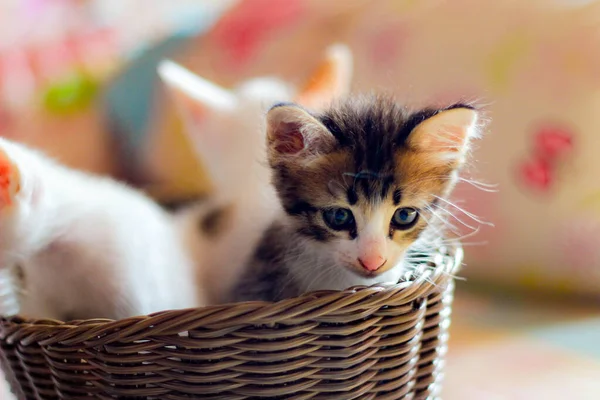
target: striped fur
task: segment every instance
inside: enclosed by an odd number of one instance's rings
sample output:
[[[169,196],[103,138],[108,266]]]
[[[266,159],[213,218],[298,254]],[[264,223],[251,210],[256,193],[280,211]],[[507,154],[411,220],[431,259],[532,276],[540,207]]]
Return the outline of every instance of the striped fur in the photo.
[[[477,112],[471,105],[457,104],[445,109],[428,109],[412,112],[386,96],[353,97],[334,105],[323,113],[314,115],[293,104],[278,104],[270,110],[267,120],[268,159],[273,173],[273,182],[284,211],[264,237],[246,275],[237,289],[236,298],[275,300],[315,289],[342,289],[354,285],[398,280],[409,267],[405,261],[407,251],[438,232],[440,227],[430,224],[439,199],[448,196],[456,181],[458,172],[464,161],[470,140],[477,132]],[[343,229],[332,228],[324,216],[330,210],[341,208],[350,211],[355,221]],[[407,226],[394,224],[394,213],[400,209],[417,210],[418,216],[415,222]],[[375,258],[383,264],[374,269],[362,261]],[[283,289],[261,291],[256,288],[275,286]],[[260,279],[273,279],[267,284]]]

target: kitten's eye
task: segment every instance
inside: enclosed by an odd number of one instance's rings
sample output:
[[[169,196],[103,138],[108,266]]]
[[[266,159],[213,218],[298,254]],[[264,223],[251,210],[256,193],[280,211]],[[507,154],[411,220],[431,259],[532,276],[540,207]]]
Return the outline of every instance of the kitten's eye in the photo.
[[[342,230],[349,229],[353,226],[354,222],[354,218],[352,213],[350,210],[342,208],[334,208],[323,211],[323,217],[328,226],[336,230]]]
[[[405,207],[407,208],[400,208],[396,210],[392,218],[392,223],[396,228],[401,229],[408,229],[413,226],[416,222],[418,218],[419,214],[417,210],[413,208]]]

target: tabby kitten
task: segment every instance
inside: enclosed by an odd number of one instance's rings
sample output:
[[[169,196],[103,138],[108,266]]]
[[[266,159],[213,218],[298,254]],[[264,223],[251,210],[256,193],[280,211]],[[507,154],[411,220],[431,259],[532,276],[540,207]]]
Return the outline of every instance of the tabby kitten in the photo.
[[[478,112],[470,105],[458,104],[442,109],[426,109],[411,113],[388,96],[353,97],[316,115],[294,104],[282,104],[272,107],[267,115],[268,161],[272,171],[272,180],[283,209],[267,230],[233,296],[233,300],[280,300],[314,290],[342,290],[355,285],[370,285],[383,282],[397,282],[411,267],[407,251],[412,250],[427,250],[440,236],[440,227],[433,223],[436,208],[449,194],[458,179],[457,173],[464,163],[472,140],[479,133]]]

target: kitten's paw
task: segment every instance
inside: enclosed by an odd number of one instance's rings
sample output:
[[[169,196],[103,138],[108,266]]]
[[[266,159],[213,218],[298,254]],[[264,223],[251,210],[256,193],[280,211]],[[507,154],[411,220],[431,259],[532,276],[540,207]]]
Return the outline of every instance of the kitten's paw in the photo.
[[[17,166],[4,149],[0,148],[0,211],[7,209],[14,205],[16,201],[16,197],[20,190],[21,186],[20,182],[21,180],[21,175]]]

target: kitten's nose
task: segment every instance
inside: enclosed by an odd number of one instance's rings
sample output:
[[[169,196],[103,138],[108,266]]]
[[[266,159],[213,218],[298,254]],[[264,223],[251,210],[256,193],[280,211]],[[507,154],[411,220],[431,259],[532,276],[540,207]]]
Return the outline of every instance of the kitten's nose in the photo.
[[[387,261],[388,260],[384,259],[381,255],[376,255],[374,256],[359,258],[358,259],[359,264],[364,268],[369,271],[376,271],[384,265]]]

